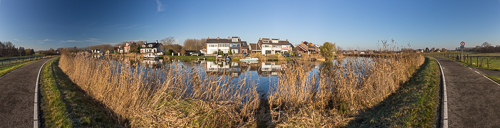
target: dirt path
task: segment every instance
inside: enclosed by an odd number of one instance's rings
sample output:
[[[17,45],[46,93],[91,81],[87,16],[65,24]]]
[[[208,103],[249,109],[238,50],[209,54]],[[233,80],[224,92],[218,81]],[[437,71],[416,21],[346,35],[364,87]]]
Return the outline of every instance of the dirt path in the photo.
[[[448,126],[452,128],[457,128],[462,127],[466,128],[475,127],[500,127],[500,85],[493,82],[483,76],[484,74],[476,69],[467,67],[460,64],[444,58],[435,57],[440,63],[443,69],[446,83],[448,122]]]
[[[33,127],[34,117],[34,100],[35,86],[38,73],[39,70],[44,63],[51,58],[45,58],[47,59],[42,59],[19,68],[6,75],[2,78],[0,78],[0,127]]]

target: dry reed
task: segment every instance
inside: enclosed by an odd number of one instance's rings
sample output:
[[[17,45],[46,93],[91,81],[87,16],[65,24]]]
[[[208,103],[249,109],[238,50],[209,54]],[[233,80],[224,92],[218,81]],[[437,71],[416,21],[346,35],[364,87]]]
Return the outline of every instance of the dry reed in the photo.
[[[208,76],[202,76],[196,69],[189,71],[180,65],[175,65],[159,70],[148,70],[139,66],[133,69],[110,60],[100,60],[78,55],[74,56],[65,54],[61,58],[59,66],[72,80],[76,84],[90,95],[117,114],[122,124],[134,127],[184,127],[188,126],[195,127],[236,127],[248,125],[255,122],[253,116],[259,104],[259,96],[254,85],[252,86],[244,80],[238,85],[233,85],[222,77]]]
[[[122,66],[113,61],[107,60],[98,60],[78,55],[74,56],[62,55],[60,62],[60,67],[76,84],[119,116],[122,123],[134,127],[252,127],[260,126],[301,127],[341,127],[355,115],[358,111],[372,106],[397,90],[400,84],[407,81],[425,59],[419,54],[405,54],[403,55],[392,55],[376,58],[348,58],[344,61],[332,62],[326,62],[317,74],[311,74],[310,70],[311,66],[306,64],[289,64],[288,69],[283,71],[279,76],[278,83],[271,86],[266,98],[260,97],[255,85],[246,81],[252,78],[245,77],[236,85],[229,79],[224,79],[224,75],[220,76],[202,75],[199,69],[186,69],[181,65],[173,65],[162,68],[160,71],[148,70],[139,67],[132,69],[126,66]],[[260,54],[249,55],[265,61],[265,57]],[[303,59],[307,60],[310,56],[304,55]]]

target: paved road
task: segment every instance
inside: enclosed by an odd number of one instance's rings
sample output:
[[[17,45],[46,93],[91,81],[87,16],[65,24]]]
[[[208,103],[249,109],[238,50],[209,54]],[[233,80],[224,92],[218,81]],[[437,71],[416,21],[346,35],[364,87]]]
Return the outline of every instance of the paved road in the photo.
[[[46,58],[29,64],[19,68],[6,75],[2,78],[0,78],[0,127],[33,127],[34,117],[34,98],[35,86],[38,72],[43,63],[51,58]]]
[[[448,126],[451,128],[457,128],[464,127],[462,128],[481,127],[493,127],[497,128],[500,127],[500,85],[495,83],[484,77],[482,72],[476,69],[467,67],[447,59],[438,57],[435,57],[440,63],[443,69],[446,82],[448,109]]]

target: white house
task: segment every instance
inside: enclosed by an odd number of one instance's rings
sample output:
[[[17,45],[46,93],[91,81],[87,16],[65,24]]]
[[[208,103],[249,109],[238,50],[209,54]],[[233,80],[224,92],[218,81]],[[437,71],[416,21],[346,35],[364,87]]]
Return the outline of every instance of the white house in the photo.
[[[257,46],[260,47],[261,53],[264,54],[273,54],[277,53],[280,54],[292,51],[292,47],[293,49],[291,42],[290,44],[287,38],[286,41],[283,41],[279,39],[261,38],[260,37],[258,43],[257,41]]]
[[[218,37],[215,39],[207,38],[206,44],[207,46],[206,53],[208,54],[212,54],[217,53],[220,51],[224,52],[222,53],[227,53],[231,50],[232,53],[242,53],[242,51],[246,52],[247,51],[243,49],[242,45],[244,45],[241,43],[246,43],[246,41],[241,41],[241,39],[239,37],[235,36],[231,37],[226,38],[228,39],[222,39]]]
[[[163,55],[163,51],[162,44],[157,41],[154,43],[147,43],[143,44],[141,48],[140,49],[140,53],[155,53],[157,55]]]

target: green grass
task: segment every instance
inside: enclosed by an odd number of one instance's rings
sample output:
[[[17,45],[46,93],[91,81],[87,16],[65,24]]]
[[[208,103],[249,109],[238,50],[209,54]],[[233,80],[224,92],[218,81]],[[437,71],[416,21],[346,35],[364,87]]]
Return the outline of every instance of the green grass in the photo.
[[[356,119],[348,123],[347,127],[436,127],[438,104],[439,106],[440,72],[436,61],[427,57],[426,58],[425,63],[420,68],[412,77],[410,81],[406,83],[397,91],[374,107],[360,113]]]
[[[488,77],[494,81],[498,83],[500,83],[500,77],[496,76],[488,75],[486,76]]]
[[[0,77],[12,71],[25,65],[31,63],[35,61],[29,61],[27,62],[21,63],[10,65],[0,67]]]
[[[71,81],[58,66],[59,57],[46,63],[41,74],[41,86],[40,88],[43,101],[41,104],[42,109],[46,127],[123,127],[112,118],[116,118],[112,111],[108,110],[90,96],[88,95]]]
[[[169,57],[176,60],[187,61],[198,60],[198,58],[206,58],[206,60],[211,61],[215,61],[215,57],[213,56],[167,56]]]
[[[0,61],[6,59],[7,59],[19,58],[19,56],[13,56],[11,57],[0,57]],[[41,54],[34,54],[36,55],[24,56],[20,56],[23,57],[33,57],[37,56],[40,57],[45,55]]]
[[[40,78],[40,87],[42,98],[41,109],[43,113],[43,117],[45,120],[45,127],[73,127],[73,123],[70,119],[68,110],[66,109],[65,104],[61,99],[63,99],[57,87],[56,82],[53,78],[52,69],[52,64],[56,60],[54,59],[45,64],[42,70]]]
[[[456,55],[461,54],[458,52],[450,52],[446,53],[432,53],[426,54],[426,55],[443,57],[460,63],[466,66],[478,68],[492,70],[500,70],[500,57],[493,57],[496,56],[500,56],[500,53],[465,53],[464,51],[464,54],[469,56],[470,60],[459,60],[461,61],[456,60]],[[482,56],[480,57],[475,57],[477,56]]]

